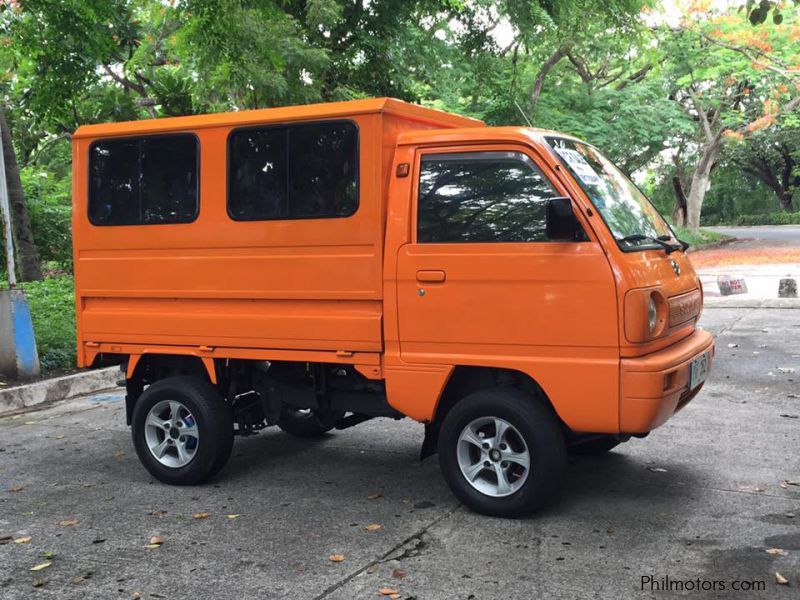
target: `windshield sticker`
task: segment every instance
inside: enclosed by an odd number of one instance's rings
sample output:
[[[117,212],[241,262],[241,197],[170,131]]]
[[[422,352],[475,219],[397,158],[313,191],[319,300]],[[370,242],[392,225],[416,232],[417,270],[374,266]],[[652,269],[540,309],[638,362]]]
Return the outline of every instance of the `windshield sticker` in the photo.
[[[572,170],[580,179],[585,185],[599,185],[603,182],[600,177],[591,166],[579,152],[573,149],[562,147],[556,147],[555,149],[558,153],[567,163]]]

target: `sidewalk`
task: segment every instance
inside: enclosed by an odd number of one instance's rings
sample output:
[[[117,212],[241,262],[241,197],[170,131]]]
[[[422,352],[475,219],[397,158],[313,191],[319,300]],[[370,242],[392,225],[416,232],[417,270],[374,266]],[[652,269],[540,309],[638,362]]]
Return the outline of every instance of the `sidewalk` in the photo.
[[[780,280],[786,278],[793,278],[800,286],[800,263],[786,263],[788,264],[729,265],[701,268],[697,269],[703,288],[706,306],[752,307],[800,308],[800,298],[779,298],[778,293]],[[718,285],[718,279],[725,276],[735,279],[744,280],[748,293],[723,296]]]
[[[105,368],[85,370],[77,373],[64,376],[41,380],[0,390],[0,416],[33,406],[53,401],[67,399],[99,391],[115,388],[122,376],[117,366]]]

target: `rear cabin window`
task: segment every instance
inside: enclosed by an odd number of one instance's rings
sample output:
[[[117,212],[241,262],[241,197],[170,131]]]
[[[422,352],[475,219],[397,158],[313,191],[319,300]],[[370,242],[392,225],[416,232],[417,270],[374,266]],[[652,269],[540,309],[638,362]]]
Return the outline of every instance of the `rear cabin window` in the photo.
[[[195,220],[198,214],[198,162],[199,152],[197,139],[193,134],[128,138],[96,141],[90,147],[89,170],[89,221],[96,225],[137,225],[187,223]]]
[[[228,194],[228,212],[232,219],[243,221],[348,217],[358,209],[358,129],[350,122],[319,123],[235,130],[229,137],[228,153],[229,167]]]
[[[530,158],[520,152],[472,152],[460,153],[423,155],[421,162],[418,202],[418,243],[484,242],[527,242],[547,240],[546,227],[547,201],[558,195]]]

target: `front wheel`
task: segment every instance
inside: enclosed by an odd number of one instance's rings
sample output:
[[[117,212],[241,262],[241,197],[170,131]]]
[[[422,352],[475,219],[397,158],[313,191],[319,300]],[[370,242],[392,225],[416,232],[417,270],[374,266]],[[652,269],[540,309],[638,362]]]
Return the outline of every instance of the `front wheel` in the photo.
[[[132,435],[135,448],[140,460],[150,474],[162,482],[175,485],[191,485],[200,483],[217,473],[226,463],[231,453],[233,441],[233,421],[230,408],[210,383],[195,377],[180,376],[165,379],[150,385],[142,394],[135,405],[132,418]]]
[[[532,513],[555,497],[567,462],[564,439],[557,420],[548,409],[533,398],[513,389],[493,389],[473,393],[455,405],[446,416],[439,435],[438,449],[441,469],[445,479],[456,497],[475,512],[492,516],[517,517]]]

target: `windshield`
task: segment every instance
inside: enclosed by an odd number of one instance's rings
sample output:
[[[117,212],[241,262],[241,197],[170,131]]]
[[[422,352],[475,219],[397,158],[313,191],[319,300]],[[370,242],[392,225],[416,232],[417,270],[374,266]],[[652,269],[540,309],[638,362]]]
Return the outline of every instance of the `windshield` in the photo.
[[[570,139],[551,137],[546,139],[560,159],[574,177],[600,214],[616,240],[624,250],[657,248],[666,241],[676,241],[671,229],[648,199],[628,177],[596,149],[584,143]]]

